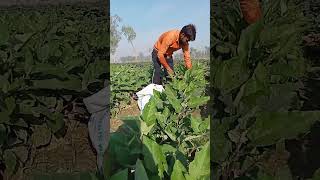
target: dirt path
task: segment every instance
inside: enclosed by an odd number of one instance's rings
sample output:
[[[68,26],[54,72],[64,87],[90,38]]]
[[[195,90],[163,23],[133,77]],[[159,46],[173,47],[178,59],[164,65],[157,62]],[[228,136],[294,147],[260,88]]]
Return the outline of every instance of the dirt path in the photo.
[[[88,131],[87,124],[74,120],[66,120],[67,131],[65,137],[59,139],[55,137],[50,135],[50,132],[46,126],[40,126],[36,127],[36,131],[39,133],[32,137],[32,142],[33,146],[29,150],[23,149],[17,149],[16,153],[22,157],[26,157],[28,152],[30,152],[30,159],[25,161],[25,167],[19,168],[17,173],[9,180],[31,180],[33,174],[36,173],[44,174],[51,173],[69,173],[90,172],[94,172],[96,169],[96,158],[94,150],[91,145],[88,136]]]

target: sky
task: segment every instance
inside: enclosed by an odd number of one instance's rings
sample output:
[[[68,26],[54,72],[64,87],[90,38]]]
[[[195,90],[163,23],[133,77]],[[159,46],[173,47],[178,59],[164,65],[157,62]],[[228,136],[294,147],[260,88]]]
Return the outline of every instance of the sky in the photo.
[[[118,15],[122,20],[120,25],[127,25],[132,26],[136,33],[136,37],[133,43],[138,53],[141,52],[147,55],[160,35],[165,32],[172,29],[180,29],[185,25],[191,23],[196,25],[197,31],[196,41],[190,42],[190,46],[199,49],[204,49],[204,47],[210,45],[210,0],[201,0],[197,1],[193,0],[123,0],[110,0],[111,15]],[[118,45],[117,51],[113,57],[117,59],[123,56],[135,55],[133,49],[124,36]]]

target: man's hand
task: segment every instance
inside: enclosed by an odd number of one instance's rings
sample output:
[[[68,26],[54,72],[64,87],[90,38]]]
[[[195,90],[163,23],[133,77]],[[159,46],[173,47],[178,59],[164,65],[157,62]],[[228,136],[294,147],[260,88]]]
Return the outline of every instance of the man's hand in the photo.
[[[169,68],[165,70],[168,72],[168,76],[167,77],[171,79],[173,79],[175,76],[174,72],[169,66]]]

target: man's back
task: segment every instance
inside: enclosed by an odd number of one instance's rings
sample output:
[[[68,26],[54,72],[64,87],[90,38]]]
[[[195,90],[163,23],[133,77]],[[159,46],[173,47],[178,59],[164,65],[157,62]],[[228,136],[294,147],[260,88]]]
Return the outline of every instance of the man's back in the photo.
[[[170,30],[164,33],[159,37],[154,46],[155,49],[159,51],[160,50],[161,52],[163,46],[161,45],[165,44],[169,45],[168,49],[166,49],[166,55],[170,56],[174,53],[173,52],[178,50],[182,48],[182,46],[179,42],[179,38],[180,30],[179,30],[173,29],[175,30]]]

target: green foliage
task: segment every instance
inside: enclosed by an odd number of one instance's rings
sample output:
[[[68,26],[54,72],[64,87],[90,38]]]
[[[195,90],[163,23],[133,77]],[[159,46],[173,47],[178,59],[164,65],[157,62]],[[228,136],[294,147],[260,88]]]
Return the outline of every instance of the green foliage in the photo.
[[[285,147],[285,140],[294,139],[308,132],[313,124],[318,121],[320,116],[319,111],[301,111],[303,101],[299,98],[299,94],[303,89],[302,81],[310,66],[303,56],[301,49],[302,35],[306,28],[305,19],[296,4],[292,1],[272,1],[262,1],[263,18],[254,24],[248,25],[243,21],[237,1],[224,1],[211,8],[218,10],[212,15],[213,27],[211,34],[213,45],[211,51],[213,58],[211,64],[211,82],[214,99],[213,109],[215,117],[211,120],[211,160],[214,165],[212,169],[214,179],[253,179],[293,179],[287,162],[289,157]]]
[[[35,126],[44,125],[51,130],[46,132],[59,136],[63,136],[65,106],[78,98],[82,98],[91,95],[101,88],[109,73],[108,53],[109,39],[108,30],[105,26],[108,22],[100,8],[94,7],[90,8],[73,6],[59,7],[52,6],[35,9],[31,8],[23,9],[12,9],[2,10],[0,14],[0,93],[0,161],[5,163],[7,167],[5,173],[9,175],[15,173],[20,163],[19,158],[10,150],[19,145],[35,145],[39,142],[33,142],[35,134],[39,133],[33,130]],[[72,96],[68,101],[65,96]]]
[[[116,167],[112,170],[119,172],[119,169],[124,169],[128,168],[134,170],[129,172],[128,180],[131,176],[137,179],[170,179],[200,180],[209,179],[210,175],[210,164],[209,159],[210,155],[209,146],[209,117],[205,118],[194,115],[194,112],[205,106],[209,98],[205,93],[208,82],[205,80],[206,72],[205,66],[200,64],[195,63],[192,70],[188,70],[178,65],[176,73],[177,77],[163,87],[166,89],[161,93],[154,90],[154,95],[146,105],[142,113],[139,117],[124,119],[124,123],[117,132],[111,134],[109,151]]]
[[[121,107],[130,103],[131,99],[131,93],[136,92],[143,87],[150,83],[152,75],[151,64],[140,64],[142,65],[134,64],[112,64],[110,68],[111,92],[111,96],[110,98],[112,115],[115,116],[118,112]]]

